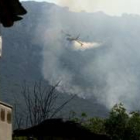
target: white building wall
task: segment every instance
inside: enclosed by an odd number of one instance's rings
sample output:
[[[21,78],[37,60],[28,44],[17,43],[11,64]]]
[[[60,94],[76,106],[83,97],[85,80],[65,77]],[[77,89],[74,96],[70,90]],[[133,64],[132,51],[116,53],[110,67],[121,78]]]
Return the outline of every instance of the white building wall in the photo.
[[[11,118],[12,116],[12,108],[11,107],[6,105],[5,103],[5,106],[3,102],[2,105],[0,102],[0,140],[12,140],[12,117],[10,122],[9,123],[7,116],[8,113],[11,113]],[[4,121],[3,119],[3,115],[2,110],[3,110],[5,115],[4,116]]]

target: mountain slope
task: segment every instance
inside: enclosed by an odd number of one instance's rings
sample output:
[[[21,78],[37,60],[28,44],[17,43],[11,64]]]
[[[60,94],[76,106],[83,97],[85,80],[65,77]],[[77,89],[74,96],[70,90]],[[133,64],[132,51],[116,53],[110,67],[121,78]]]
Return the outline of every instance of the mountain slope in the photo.
[[[44,28],[48,28],[47,29],[51,28],[51,26],[49,20],[50,12],[52,7],[59,8],[57,9],[65,10],[52,4],[44,3],[30,2],[26,2],[22,4],[27,8],[28,13],[22,21],[16,23],[14,27],[12,28],[2,29],[3,43],[3,51],[0,68],[0,86],[1,94],[0,96],[2,100],[14,105],[14,100],[15,96],[20,96],[16,98],[20,98],[21,87],[25,79],[28,82],[32,85],[34,82],[44,78],[44,75],[42,74],[43,60],[44,58],[42,53],[43,53],[45,44],[41,41],[42,37],[41,34],[37,34],[37,30],[38,30],[43,33]],[[106,108],[102,105],[98,103],[96,99],[91,100],[87,100],[76,97],[74,100],[65,107],[63,112],[64,116],[68,116],[69,111],[73,110],[74,111],[81,113],[81,112],[85,112],[91,116],[94,115],[104,116],[108,113],[106,113]],[[60,94],[60,96],[57,103],[60,104],[62,103],[69,98],[69,94]],[[46,15],[44,16],[48,16],[48,19],[43,18],[45,19],[42,21],[42,25],[40,25],[40,20],[42,20],[41,13],[42,15],[43,9],[45,7],[44,11],[47,7]],[[74,54],[71,54],[69,51],[69,56]],[[76,56],[74,57],[77,57],[77,53]],[[67,69],[69,66],[68,64]],[[49,79],[45,79],[48,80],[49,82]]]

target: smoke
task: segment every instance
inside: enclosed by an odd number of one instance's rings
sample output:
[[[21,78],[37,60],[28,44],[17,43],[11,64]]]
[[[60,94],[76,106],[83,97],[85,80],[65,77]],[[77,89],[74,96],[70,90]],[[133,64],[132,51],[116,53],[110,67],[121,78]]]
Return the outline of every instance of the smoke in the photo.
[[[97,99],[97,101],[103,104],[110,109],[115,103],[123,102],[128,109],[139,108],[140,106],[139,102],[140,78],[140,64],[139,66],[140,58],[140,40],[139,36],[140,28],[140,16],[123,15],[122,17],[111,17],[106,15],[102,13],[95,13],[91,14],[83,13],[76,13],[68,11],[65,7],[64,9],[56,6],[52,6],[49,10],[43,10],[42,12],[43,14],[37,29],[37,37],[38,43],[43,46],[42,57],[43,55],[42,71],[44,78],[50,82],[50,84],[54,84],[58,81],[61,81],[61,87],[59,87],[59,90],[65,90],[65,92],[70,93],[76,94],[80,97],[85,98],[91,98],[92,96]],[[80,43],[76,41],[68,41],[65,35],[61,32],[62,30],[66,31],[75,37],[78,34],[80,34]],[[79,44],[82,43],[83,45]]]
[[[130,1],[124,0],[119,0],[115,1],[109,0],[79,0],[58,0],[58,1],[57,5],[58,4],[62,6],[67,6],[72,11],[79,12],[84,11],[89,12],[93,12],[102,11],[110,15],[116,15],[121,16],[123,13],[140,14],[140,9],[139,4],[140,6],[140,1],[138,0],[128,0]]]
[[[2,55],[2,37],[0,35],[0,58]]]
[[[75,41],[74,42],[74,49],[77,50],[85,51],[85,50],[99,47],[101,46],[101,44],[96,42],[87,42],[79,41],[81,42]]]

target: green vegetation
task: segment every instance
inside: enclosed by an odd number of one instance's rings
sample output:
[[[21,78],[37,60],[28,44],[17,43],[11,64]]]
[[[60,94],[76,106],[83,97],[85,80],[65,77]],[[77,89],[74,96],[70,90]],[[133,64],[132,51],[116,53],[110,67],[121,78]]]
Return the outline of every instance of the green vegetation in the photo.
[[[116,104],[111,110],[109,114],[108,118],[99,118],[97,117],[89,118],[85,115],[87,114],[82,113],[80,117],[76,117],[76,113],[74,111],[73,115],[74,113],[72,120],[76,121],[76,122],[80,123],[85,127],[89,129],[93,132],[99,134],[105,134],[109,135],[112,140],[139,140],[140,138],[140,113],[139,111],[131,112],[132,113],[127,112],[127,111],[121,103],[120,104]]]
[[[26,137],[14,137],[13,140],[28,140],[28,138]],[[38,140],[35,138],[31,139],[34,140]]]
[[[108,135],[111,139],[112,140],[140,140],[140,113],[139,111],[131,112],[129,113],[124,107],[121,103],[120,104],[116,104],[111,110],[109,114],[108,118],[102,118],[96,117],[90,118],[85,114],[87,113],[83,113],[79,116],[75,113],[77,112],[71,111],[70,114],[69,119],[81,124],[83,126],[88,129],[92,132],[98,134],[103,134]],[[16,138],[15,136],[14,140],[27,140],[27,138],[25,137],[20,137]]]
[[[14,137],[13,140],[27,140],[27,137]]]
[[[104,134],[105,132],[105,120],[101,118],[96,117],[92,118],[88,119],[88,120],[84,125],[85,127],[89,129],[93,132],[99,134]]]

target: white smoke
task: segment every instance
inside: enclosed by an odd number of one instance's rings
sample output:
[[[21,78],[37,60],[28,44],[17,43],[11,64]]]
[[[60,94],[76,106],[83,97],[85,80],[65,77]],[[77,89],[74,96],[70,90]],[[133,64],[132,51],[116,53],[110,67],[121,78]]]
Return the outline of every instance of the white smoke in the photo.
[[[42,20],[47,21],[38,25],[37,32],[38,36],[36,39],[43,47],[42,55],[43,57],[42,67],[43,65],[42,72],[45,79],[52,83],[56,83],[57,81],[61,81],[61,86],[68,92],[77,94],[81,97],[88,98],[92,96],[96,97],[99,102],[104,104],[108,108],[112,107],[116,103],[121,102],[125,104],[128,109],[137,108],[140,106],[139,102],[140,78],[140,68],[139,64],[140,58],[140,40],[139,36],[140,28],[140,17],[138,16],[134,17],[129,15],[127,15],[120,17],[111,17],[101,13],[88,14],[84,13],[76,13],[70,12],[66,9],[62,9],[55,6],[52,6],[49,11],[43,11]],[[67,31],[71,34],[75,36],[80,33],[81,39],[79,40],[84,40],[84,42],[80,41],[80,43],[76,41],[68,41],[62,32],[62,30]],[[48,16],[45,16],[47,12]],[[81,43],[84,45],[79,44]]]
[[[74,41],[74,48],[75,50],[79,50],[84,51],[88,49],[93,49],[101,46],[101,43],[93,42],[82,42],[84,41],[77,42],[79,41]]]
[[[140,1],[138,0],[115,0],[117,1],[109,0],[75,0],[77,1],[73,0],[57,0],[60,2],[56,2],[60,5],[70,7],[68,8],[72,11],[81,12],[81,11],[92,12],[102,11],[110,15],[115,15],[120,16],[124,13],[136,14],[140,14]]]
[[[0,36],[0,57],[2,57],[2,36]]]

